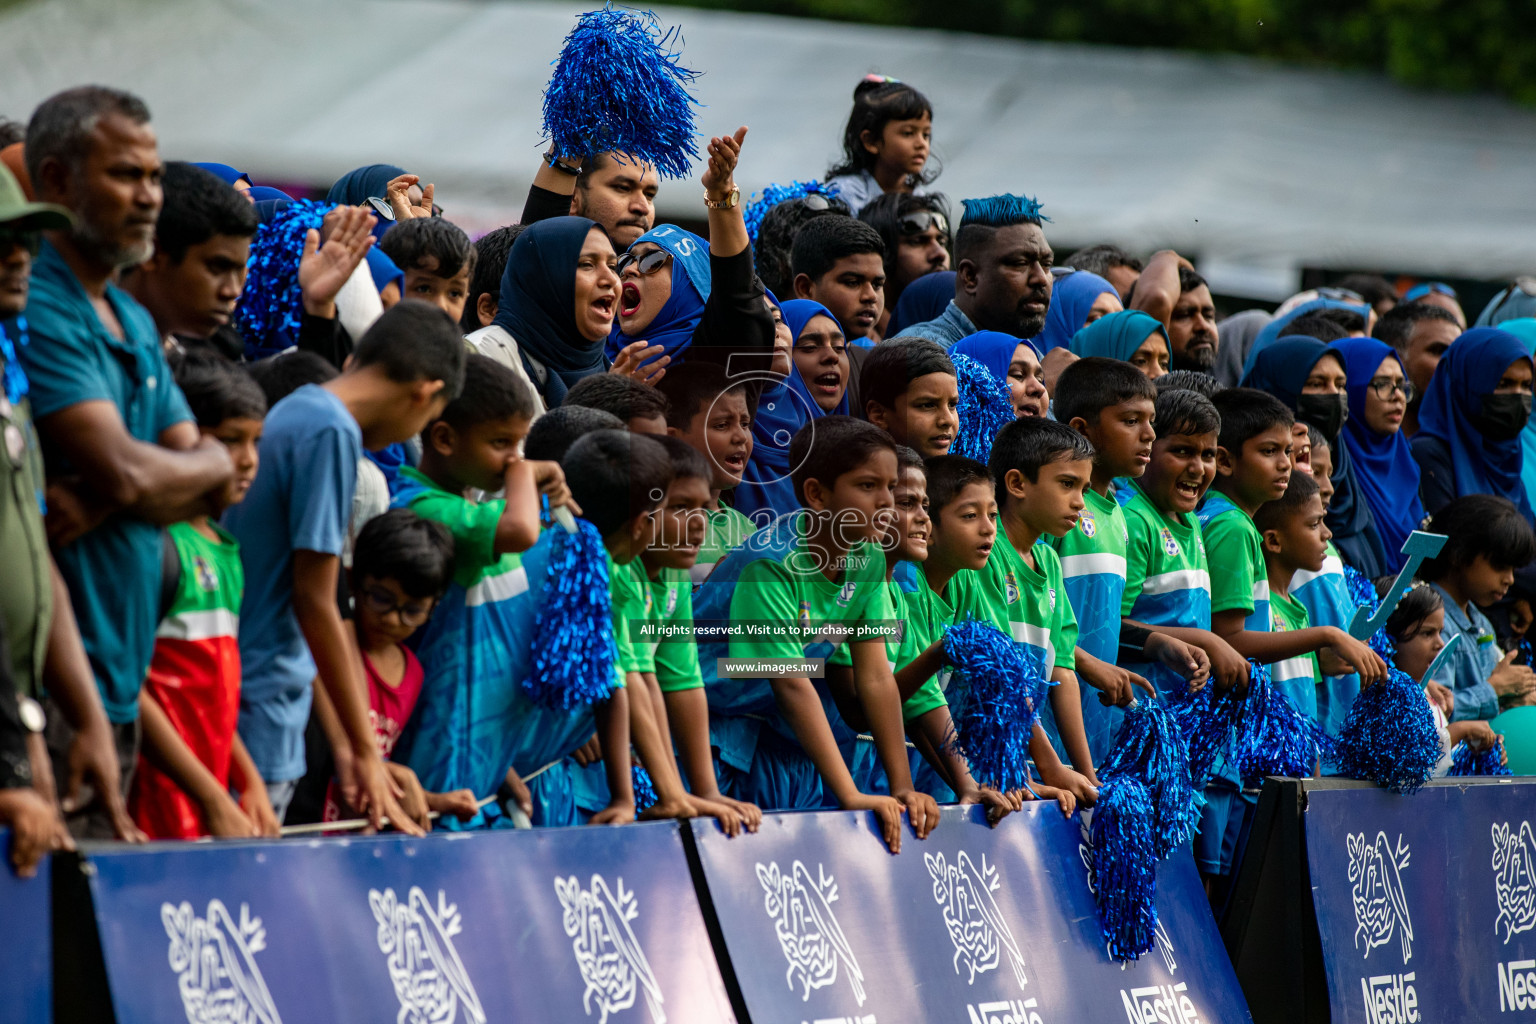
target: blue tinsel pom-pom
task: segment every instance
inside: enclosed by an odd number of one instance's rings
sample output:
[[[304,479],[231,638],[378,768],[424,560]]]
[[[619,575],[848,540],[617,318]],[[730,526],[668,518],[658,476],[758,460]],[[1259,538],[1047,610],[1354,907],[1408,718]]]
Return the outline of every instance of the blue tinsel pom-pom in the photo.
[[[523,690],[537,705],[568,712],[608,698],[615,678],[615,656],[607,555],[597,528],[584,519],[576,519],[577,531],[574,535],[558,528],[552,531],[554,550],[549,560],[544,603],[536,619],[529,676],[522,683]]]
[[[248,276],[232,319],[233,325],[245,340],[248,358],[258,359],[290,347],[298,338],[303,308],[298,272],[306,235],[310,229],[320,229],[324,217],[335,204],[301,199],[290,204],[260,226],[252,242],[248,262]]]
[[[1249,780],[1271,775],[1294,777],[1310,777],[1320,759],[1333,759],[1332,744],[1315,721],[1297,709],[1287,696],[1273,686],[1270,666],[1250,661],[1251,681],[1238,729],[1236,764],[1242,779]]]
[[[994,439],[1002,428],[1016,419],[1008,382],[998,380],[981,362],[962,354],[951,355],[956,370],[959,396],[958,419],[959,427],[949,453],[972,458],[984,464],[988,462]]]
[[[744,207],[743,216],[750,241],[755,245],[763,219],[770,210],[781,203],[815,193],[829,197],[836,197],[839,192],[838,186],[814,181],[794,181],[787,185],[771,184],[764,188],[761,193],[753,193],[752,200]]]
[[[642,813],[656,803],[658,799],[652,780],[647,770],[642,765],[635,763],[632,767],[632,781],[636,815]]]
[[[601,153],[619,152],[655,166],[662,177],[682,178],[688,176],[691,158],[697,157],[694,99],[687,89],[699,75],[679,64],[680,31],[675,27],[663,33],[654,14],[609,6],[583,14],[564,43],[544,98],[543,127],[558,154],[588,158]]]
[[[1028,744],[1048,684],[1030,664],[1013,640],[988,622],[969,620],[946,628],[943,641],[945,662],[956,670],[948,691],[954,731],[953,748],[965,758],[976,781],[1005,793],[1020,790],[1028,783]]]
[[[1133,960],[1152,949],[1157,922],[1155,860],[1150,854],[1153,841],[1152,829],[1153,803],[1142,783],[1127,773],[1105,781],[1092,812],[1090,828],[1095,895],[1102,933],[1110,955],[1119,960]]]
[[[1347,589],[1352,600],[1357,606],[1366,607],[1373,613],[1378,606],[1379,600],[1375,587],[1367,577],[1352,565],[1345,564],[1343,568]]]
[[[1136,779],[1144,786],[1152,807],[1151,837],[1153,856],[1159,861],[1192,837],[1197,829],[1204,797],[1192,787],[1185,741],[1171,712],[1159,702],[1142,699],[1127,709],[1114,746],[1097,770],[1104,781],[1123,775]]]
[[[1373,781],[1395,792],[1415,792],[1431,777],[1443,751],[1434,717],[1422,687],[1397,668],[1389,668],[1387,681],[1364,688],[1354,700],[1337,739],[1338,748],[1337,767],[1345,776]],[[1382,645],[1390,649],[1390,641]]]
[[[1229,746],[1233,729],[1243,713],[1244,704],[1235,687],[1218,694],[1213,683],[1208,683],[1197,691],[1185,690],[1170,697],[1169,709],[1185,741],[1192,786],[1199,791],[1204,789],[1219,757]]]
[[[1475,751],[1463,740],[1452,749],[1452,762],[1447,775],[1454,776],[1508,776],[1512,774],[1509,768],[1501,762],[1501,747],[1497,745],[1490,746],[1480,751]]]

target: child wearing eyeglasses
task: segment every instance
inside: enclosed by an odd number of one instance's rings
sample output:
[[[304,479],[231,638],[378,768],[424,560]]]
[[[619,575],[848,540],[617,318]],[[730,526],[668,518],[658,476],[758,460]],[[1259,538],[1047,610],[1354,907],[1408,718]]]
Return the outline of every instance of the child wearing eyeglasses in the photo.
[[[425,624],[453,578],[454,543],[448,528],[407,509],[393,509],[369,521],[356,538],[351,575],[354,605],[353,623],[366,677],[369,714],[382,757],[388,760],[415,708],[424,682],[423,667],[404,641]],[[427,811],[468,821],[478,812],[474,793],[467,788],[445,793],[422,792]],[[337,821],[350,814],[334,778],[327,791],[322,821]]]

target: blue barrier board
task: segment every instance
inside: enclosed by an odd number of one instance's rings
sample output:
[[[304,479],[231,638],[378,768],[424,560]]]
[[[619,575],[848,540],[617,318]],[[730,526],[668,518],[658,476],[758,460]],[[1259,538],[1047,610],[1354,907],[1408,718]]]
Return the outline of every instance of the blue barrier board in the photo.
[[[1387,1024],[1452,1021],[1536,1021],[1536,781],[1514,780],[1495,784],[1430,786],[1413,795],[1396,795],[1381,789],[1309,789],[1305,823],[1308,867],[1326,968],[1333,1021]]]
[[[868,813],[830,812],[769,815],[758,834],[728,840],[711,821],[692,823],[704,874],[737,980],[753,1024],[896,1024],[915,1021],[966,1024],[1050,1024],[1087,1021],[1139,1024],[1229,1024],[1251,1020],[1189,854],[1179,852],[1160,866],[1158,948],[1134,964],[1111,961],[1100,936],[1080,820],[1064,818],[1053,803],[1037,803],[989,828],[979,807],[946,808],[930,838],[920,842],[907,831],[900,854],[892,857],[878,837]]]
[[[89,850],[92,894],[117,1024],[176,1021],[268,1023],[397,1021],[401,1024],[480,1024],[509,1021],[615,1024],[718,1024],[734,1020],[695,893],[679,828],[674,822],[634,826],[338,840],[159,846]]]
[[[51,865],[47,857],[40,863],[36,875],[29,879],[18,878],[10,866],[10,830],[0,829],[0,930],[0,1024],[36,1024],[51,1018],[52,980],[52,943],[50,895]]]

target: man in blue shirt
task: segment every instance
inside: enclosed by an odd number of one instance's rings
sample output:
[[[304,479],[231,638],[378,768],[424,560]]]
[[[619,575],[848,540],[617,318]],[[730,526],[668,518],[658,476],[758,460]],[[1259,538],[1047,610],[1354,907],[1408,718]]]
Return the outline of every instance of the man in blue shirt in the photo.
[[[50,231],[35,264],[26,315],[31,338],[20,354],[51,477],[47,485],[48,529],[109,721],[115,730],[125,788],[137,757],[138,692],[151,656],[157,622],[163,525],[214,510],[208,499],[223,489],[233,470],[222,443],[202,439],[166,364],[152,318],[111,280],[119,269],[148,258],[161,199],[157,145],[146,107],[129,93],[83,86],[54,96],[38,107],[28,127],[26,165],[39,199],[70,209],[77,220],[72,228]],[[109,837],[114,833],[107,806],[100,800],[70,827],[80,836]]]

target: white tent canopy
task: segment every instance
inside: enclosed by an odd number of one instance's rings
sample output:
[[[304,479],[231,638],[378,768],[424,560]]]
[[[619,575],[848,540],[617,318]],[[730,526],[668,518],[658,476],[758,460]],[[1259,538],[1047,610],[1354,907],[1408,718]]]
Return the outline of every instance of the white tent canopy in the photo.
[[[935,186],[953,199],[1019,190],[1042,198],[1057,248],[1109,240],[1141,252],[1170,245],[1194,256],[1219,290],[1277,299],[1293,289],[1300,266],[1368,267],[1465,277],[1495,277],[1536,270],[1536,213],[1529,169],[1536,164],[1536,113],[1496,99],[1415,92],[1370,75],[1296,69],[1252,59],[1027,42],[920,30],[874,28],[766,16],[661,8],[661,20],[684,27],[686,65],[699,70],[700,128],[711,134],[752,126],[739,177],[744,190],[821,175],[836,152],[855,82],[874,68],[917,84],[936,104],[935,147],[946,168]],[[233,163],[262,180],[324,182],[361,163],[395,162],[433,182],[450,214],[474,232],[516,219],[540,149],[541,99],[552,61],[582,4],[444,0],[31,0],[0,12],[0,113],[24,119],[39,100],[70,85],[96,81],[133,90],[150,104],[166,157]],[[662,216],[698,218],[703,211],[697,182],[668,182],[658,199]]]

